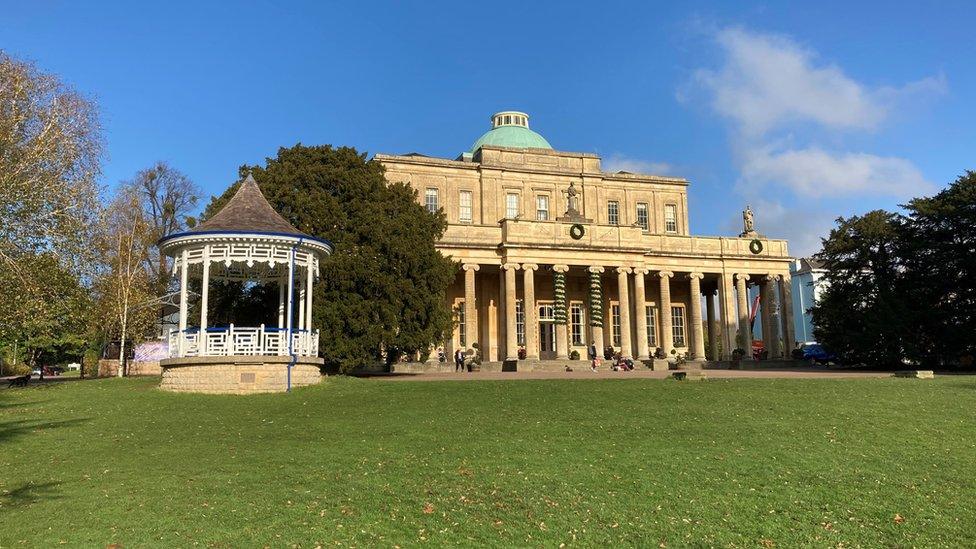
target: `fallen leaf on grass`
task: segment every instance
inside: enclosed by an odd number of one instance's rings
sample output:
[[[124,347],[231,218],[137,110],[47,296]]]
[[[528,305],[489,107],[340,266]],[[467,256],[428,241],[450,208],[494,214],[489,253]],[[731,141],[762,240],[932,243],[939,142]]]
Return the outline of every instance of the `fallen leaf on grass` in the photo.
[[[905,519],[900,514],[896,513],[894,516],[893,521],[897,524],[901,524],[905,522]]]
[[[426,514],[430,514],[434,512],[434,506],[430,503],[425,503],[425,504],[423,508],[423,513]]]

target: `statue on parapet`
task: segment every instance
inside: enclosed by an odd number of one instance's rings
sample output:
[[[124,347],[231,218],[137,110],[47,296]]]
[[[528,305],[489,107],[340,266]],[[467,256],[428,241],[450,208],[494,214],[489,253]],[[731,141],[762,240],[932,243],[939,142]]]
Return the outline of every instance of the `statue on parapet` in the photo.
[[[746,209],[742,211],[743,225],[744,230],[740,235],[740,237],[755,237],[760,235],[755,231],[754,214],[749,205],[747,205]]]

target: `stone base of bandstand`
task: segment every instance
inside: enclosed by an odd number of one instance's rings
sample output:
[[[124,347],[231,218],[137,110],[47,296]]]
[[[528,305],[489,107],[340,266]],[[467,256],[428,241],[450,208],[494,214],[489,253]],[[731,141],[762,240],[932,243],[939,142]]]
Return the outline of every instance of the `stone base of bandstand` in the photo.
[[[160,360],[162,372],[161,389],[167,391],[218,394],[244,394],[285,392],[288,387],[288,366],[292,360],[290,356],[272,356],[259,355],[251,356],[189,357]],[[315,357],[299,357],[291,369],[291,388],[316,384],[320,382],[322,377],[320,369],[325,360]]]

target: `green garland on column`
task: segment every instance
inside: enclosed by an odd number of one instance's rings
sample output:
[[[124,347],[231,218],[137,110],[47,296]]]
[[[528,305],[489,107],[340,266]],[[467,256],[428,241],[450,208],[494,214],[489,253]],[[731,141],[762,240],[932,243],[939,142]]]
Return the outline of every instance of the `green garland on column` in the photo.
[[[603,327],[602,293],[601,274],[596,272],[590,272],[590,291],[589,295],[590,317],[590,325],[596,327]]]
[[[560,325],[567,325],[566,297],[565,278],[565,273],[561,272],[554,272],[554,296],[555,300],[554,307],[554,323]]]

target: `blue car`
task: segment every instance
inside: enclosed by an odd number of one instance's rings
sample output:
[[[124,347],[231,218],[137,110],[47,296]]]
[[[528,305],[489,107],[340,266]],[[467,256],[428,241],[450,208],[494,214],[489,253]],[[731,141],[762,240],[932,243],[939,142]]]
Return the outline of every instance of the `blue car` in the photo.
[[[808,360],[825,365],[832,362],[838,362],[837,356],[825,349],[822,345],[815,343],[809,343],[801,346],[800,348],[803,353],[803,359]]]

